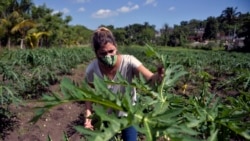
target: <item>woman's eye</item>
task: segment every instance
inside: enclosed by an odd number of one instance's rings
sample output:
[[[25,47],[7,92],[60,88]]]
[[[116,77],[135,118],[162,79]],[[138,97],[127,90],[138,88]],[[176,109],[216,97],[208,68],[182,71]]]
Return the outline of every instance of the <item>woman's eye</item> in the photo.
[[[109,53],[113,53],[114,51],[115,50],[110,50],[106,52],[100,52],[100,55],[105,55]]]
[[[109,53],[113,53],[114,50],[110,50],[110,51],[107,52]]]

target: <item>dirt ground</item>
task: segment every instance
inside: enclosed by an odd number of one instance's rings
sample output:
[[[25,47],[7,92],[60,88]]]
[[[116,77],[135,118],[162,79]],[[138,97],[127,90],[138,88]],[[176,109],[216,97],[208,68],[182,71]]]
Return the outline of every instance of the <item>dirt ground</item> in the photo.
[[[28,121],[33,117],[35,112],[34,107],[39,104],[35,102],[29,102],[24,105],[11,106],[9,110],[15,114],[7,118],[0,117],[2,119],[1,122],[2,129],[0,130],[5,137],[0,140],[5,141],[48,141],[48,136],[54,141],[62,141],[65,133],[71,141],[77,141],[84,140],[83,136],[80,135],[72,128],[76,125],[83,125],[83,121],[84,117],[83,112],[84,103],[71,103],[62,105],[55,107],[41,118],[37,123],[33,124]],[[65,76],[77,81],[82,80],[84,76],[84,71],[82,67],[72,70],[74,75],[69,76]],[[59,91],[59,84],[50,87],[50,91]]]

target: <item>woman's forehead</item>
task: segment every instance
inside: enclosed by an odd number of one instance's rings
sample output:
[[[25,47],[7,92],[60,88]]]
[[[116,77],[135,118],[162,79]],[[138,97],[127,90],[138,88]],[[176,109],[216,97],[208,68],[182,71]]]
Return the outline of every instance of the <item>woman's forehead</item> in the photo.
[[[111,50],[116,49],[116,46],[111,43],[108,42],[108,43],[100,47],[99,50],[102,51]]]

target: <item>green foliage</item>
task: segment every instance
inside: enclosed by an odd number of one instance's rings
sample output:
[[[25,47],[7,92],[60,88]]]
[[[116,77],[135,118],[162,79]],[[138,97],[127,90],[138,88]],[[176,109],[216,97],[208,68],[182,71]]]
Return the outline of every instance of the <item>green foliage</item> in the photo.
[[[10,105],[14,103],[20,103],[24,99],[36,99],[41,97],[45,93],[49,93],[49,86],[58,83],[60,80],[60,75],[67,73],[68,74],[72,72],[72,68],[76,67],[78,63],[81,64],[83,60],[89,60],[93,55],[90,48],[64,48],[60,49],[56,48],[48,49],[40,49],[28,50],[12,50],[14,51],[7,50],[3,50],[0,55],[0,107],[6,109]]]
[[[0,11],[0,34],[1,46],[7,46],[8,48],[21,44],[21,48],[26,47],[32,48],[37,47],[51,47],[55,46],[60,47],[68,47],[84,45],[89,45],[93,31],[87,28],[83,25],[69,25],[70,21],[73,20],[71,16],[65,15],[61,12],[54,14],[53,9],[49,8],[45,5],[37,6],[29,0],[6,0],[1,2]],[[202,41],[205,39],[221,39],[216,37],[219,33],[223,37],[231,36],[234,32],[241,37],[245,37],[244,41],[245,47],[241,48],[237,48],[237,51],[249,51],[248,45],[250,41],[248,36],[249,34],[249,13],[241,13],[237,11],[237,7],[226,7],[218,17],[209,17],[205,20],[192,19],[189,21],[181,21],[179,25],[174,25],[174,27],[169,27],[167,23],[162,23],[164,26],[157,31],[155,25],[151,25],[146,21],[142,24],[135,23],[137,24],[128,25],[124,27],[114,28],[114,25],[110,25],[106,26],[113,32],[119,45],[145,45],[145,43],[151,43],[162,46],[182,46],[190,41]],[[202,49],[211,49],[209,46]],[[99,26],[105,26],[104,24]]]
[[[69,141],[69,140],[66,133],[64,131],[63,137],[63,141]],[[47,141],[53,141],[49,135],[47,137]]]
[[[249,84],[249,79],[250,61],[247,53],[241,53],[218,51],[191,50],[176,48],[154,48],[147,45],[147,47],[141,47],[135,46],[118,48],[123,53],[128,53],[133,55],[140,59],[149,68],[154,71],[157,65],[162,64],[165,69],[165,77],[161,85],[151,86],[147,85],[142,76],[136,79],[130,84],[120,76],[119,81],[115,82],[95,78],[95,84],[96,89],[93,89],[84,82],[77,86],[72,82],[64,79],[61,83],[61,89],[63,96],[60,94],[50,94],[44,95],[41,101],[45,104],[37,110],[37,115],[32,121],[37,121],[45,112],[57,105],[77,101],[91,101],[98,104],[94,106],[97,113],[92,117],[100,119],[96,126],[96,131],[90,131],[80,126],[75,127],[79,132],[84,134],[88,138],[97,140],[97,134],[104,138],[110,138],[121,130],[132,125],[140,132],[148,138],[153,140],[158,138],[176,140],[224,140],[249,139],[249,93],[250,89]],[[38,48],[33,50],[1,50],[0,59],[0,92],[1,108],[6,108],[10,104],[19,102],[21,98],[39,98],[45,93],[48,86],[61,81],[59,78],[64,74],[71,74],[72,69],[78,64],[86,64],[95,56],[90,48],[54,48],[46,49]],[[130,93],[125,95],[129,97],[122,97],[109,91],[106,85],[122,85],[127,88],[128,92],[131,88],[136,88],[138,93],[138,101],[135,106],[131,106]],[[128,113],[128,117],[117,118],[115,114],[107,115],[106,110],[110,107],[119,111],[124,111]],[[177,91],[183,88],[184,85],[186,88],[186,93]],[[109,123],[107,128],[104,123]],[[234,95],[229,94],[234,91]],[[226,97],[218,97],[221,95]]]
[[[6,106],[7,108],[8,104],[13,103],[18,103],[20,102],[20,98],[18,96],[15,92],[16,91],[10,90],[12,89],[7,86],[4,86],[0,85],[0,105],[1,105],[0,107],[4,107]]]
[[[70,80],[64,79],[61,83],[61,90],[63,95],[54,93],[53,95],[44,95],[41,101],[45,104],[38,108],[36,115],[31,122],[36,122],[42,115],[50,109],[58,105],[70,102],[81,101],[90,101],[95,103],[93,106],[95,113],[92,118],[96,117],[100,120],[95,127],[94,131],[86,129],[81,126],[74,127],[89,140],[107,140],[111,138],[117,133],[126,127],[133,126],[141,133],[146,136],[146,140],[156,140],[159,138],[169,138],[172,140],[185,140],[189,141],[198,140],[228,140],[240,137],[246,139],[250,139],[249,130],[249,105],[249,92],[245,91],[241,92],[238,98],[229,97],[223,100],[210,92],[210,82],[214,80],[213,73],[201,71],[201,65],[215,64],[224,65],[223,63],[227,63],[227,65],[237,65],[232,63],[204,58],[208,62],[192,62],[199,57],[195,56],[188,61],[190,66],[197,65],[196,71],[201,72],[194,79],[201,84],[198,93],[188,96],[172,94],[173,90],[181,79],[187,74],[184,68],[181,64],[180,56],[185,54],[180,54],[177,56],[175,51],[170,58],[169,55],[161,55],[149,46],[144,53],[152,58],[156,59],[156,63],[162,63],[165,69],[165,75],[161,84],[154,87],[148,85],[142,76],[136,79],[130,84],[117,73],[119,79],[115,82],[95,76],[93,84],[94,88],[90,87],[85,81],[79,86],[74,85]],[[107,85],[123,85],[126,89],[124,96],[111,92],[107,87]],[[138,91],[138,102],[133,106],[131,102],[130,90],[135,87]],[[115,113],[107,114],[106,112],[109,107],[117,111],[123,111],[127,113],[127,116],[118,118]],[[201,51],[199,56],[203,56]],[[216,57],[216,53],[211,56]],[[171,62],[173,58],[176,62]],[[188,75],[192,74],[191,70]]]
[[[208,17],[207,20],[206,26],[204,30],[203,38],[206,39],[216,39],[218,30],[218,22],[215,17]]]

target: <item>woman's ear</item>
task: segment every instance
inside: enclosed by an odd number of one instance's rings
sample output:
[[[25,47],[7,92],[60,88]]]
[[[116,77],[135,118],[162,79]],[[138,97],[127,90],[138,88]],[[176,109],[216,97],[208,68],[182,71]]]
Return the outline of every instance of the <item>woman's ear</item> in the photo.
[[[99,56],[97,54],[97,50],[94,50],[96,56]]]
[[[119,55],[120,54],[117,48],[116,49],[116,55]]]

